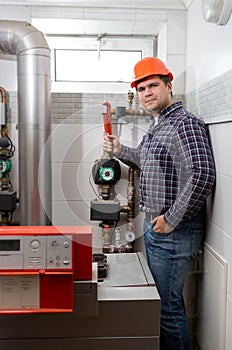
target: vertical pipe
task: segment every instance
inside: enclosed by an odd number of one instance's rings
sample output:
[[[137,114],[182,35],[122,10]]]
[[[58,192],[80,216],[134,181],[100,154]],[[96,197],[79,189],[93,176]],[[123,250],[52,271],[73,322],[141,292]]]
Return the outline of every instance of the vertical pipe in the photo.
[[[49,63],[50,51],[47,49],[31,49],[18,55],[18,92],[19,124],[19,162],[20,224],[23,225],[49,225],[51,216],[51,175],[50,136],[51,127],[50,114],[50,70]]]
[[[27,22],[13,21],[4,21],[0,20],[0,52],[17,56],[18,92],[18,115],[19,137],[19,186],[20,208],[20,225],[49,225],[51,217],[51,164],[50,131],[51,127],[50,114],[50,50],[45,39],[43,34]]]

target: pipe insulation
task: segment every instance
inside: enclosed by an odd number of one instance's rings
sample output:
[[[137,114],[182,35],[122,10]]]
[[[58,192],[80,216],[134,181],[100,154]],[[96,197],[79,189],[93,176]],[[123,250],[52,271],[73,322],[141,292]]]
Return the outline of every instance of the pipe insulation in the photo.
[[[51,218],[51,144],[50,140],[51,132],[50,101],[50,50],[43,34],[27,22],[0,20],[0,52],[17,56],[18,109],[19,152],[19,191],[20,213],[20,225],[49,225]]]

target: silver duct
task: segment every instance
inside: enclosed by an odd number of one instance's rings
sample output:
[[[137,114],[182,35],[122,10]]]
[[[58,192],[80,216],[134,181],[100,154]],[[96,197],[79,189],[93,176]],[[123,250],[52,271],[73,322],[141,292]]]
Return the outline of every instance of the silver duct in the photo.
[[[17,55],[18,101],[19,152],[19,187],[20,209],[20,225],[49,225],[51,217],[51,156],[50,137],[51,131],[50,108],[50,50],[45,39],[43,34],[26,22],[16,21],[6,21],[0,20],[0,52],[7,54]]]

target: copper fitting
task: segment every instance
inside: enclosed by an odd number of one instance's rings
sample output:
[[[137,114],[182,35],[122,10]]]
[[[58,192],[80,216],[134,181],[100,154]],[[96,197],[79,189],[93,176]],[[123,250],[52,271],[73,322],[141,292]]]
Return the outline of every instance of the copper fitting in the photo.
[[[0,91],[2,96],[2,101],[1,102],[5,104],[6,104],[6,90],[2,87],[0,87]]]
[[[134,184],[134,170],[131,166],[129,169],[129,174],[128,179],[130,183]]]
[[[129,90],[128,95],[128,96],[129,109],[133,108],[132,107],[134,97],[134,93]]]

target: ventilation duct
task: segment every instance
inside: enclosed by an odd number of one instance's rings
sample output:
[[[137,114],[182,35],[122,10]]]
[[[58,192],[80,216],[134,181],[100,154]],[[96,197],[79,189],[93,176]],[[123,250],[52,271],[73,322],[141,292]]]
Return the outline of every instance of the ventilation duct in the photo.
[[[4,54],[17,55],[18,106],[19,155],[19,187],[20,209],[20,225],[46,225],[50,224],[51,212],[51,168],[50,135],[51,131],[50,108],[50,50],[45,39],[43,34],[26,22],[16,21],[0,21],[0,52]]]

